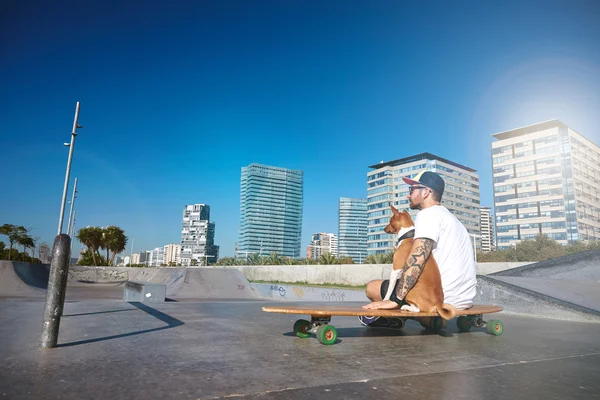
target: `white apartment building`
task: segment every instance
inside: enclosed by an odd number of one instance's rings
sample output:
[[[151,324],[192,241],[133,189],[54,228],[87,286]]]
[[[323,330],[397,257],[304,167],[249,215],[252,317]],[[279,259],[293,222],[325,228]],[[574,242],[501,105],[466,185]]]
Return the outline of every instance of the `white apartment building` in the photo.
[[[600,239],[600,147],[596,145],[557,119],[494,134],[493,137],[498,141],[492,143],[492,160],[496,225],[497,249],[508,248],[525,239],[532,239],[541,232],[562,244]]]
[[[163,263],[168,266],[171,262],[176,266],[180,265],[181,246],[177,244],[169,244],[164,246],[164,251],[163,249],[164,257]]]
[[[389,205],[393,204],[399,211],[408,210],[414,221],[417,211],[410,210],[407,196],[409,187],[401,178],[406,177],[414,178],[417,174],[424,170],[438,173],[445,180],[445,189],[441,203],[461,221],[475,242],[479,242],[480,232],[480,194],[479,177],[476,170],[429,153],[422,153],[417,155],[369,166],[372,170],[367,173],[367,208],[368,230],[367,246],[369,255],[389,253],[394,250],[395,235],[386,234],[383,230],[388,223],[392,212]]]
[[[336,234],[330,233],[317,233],[312,235],[311,239],[311,243],[307,249],[307,258],[314,259],[319,259],[321,255],[329,253],[336,257],[338,256],[338,239]]]
[[[210,206],[203,204],[195,204],[191,205],[185,205],[182,218],[182,229],[180,258],[182,266],[203,265],[214,264],[218,259],[218,254],[219,246],[214,246],[215,224],[210,221]]]
[[[140,263],[140,255],[139,253],[135,253],[131,255],[131,264],[136,265]]]
[[[494,251],[495,249],[494,219],[494,218],[491,212],[491,208],[486,206],[480,208],[480,218],[481,238],[478,250],[485,252]]]

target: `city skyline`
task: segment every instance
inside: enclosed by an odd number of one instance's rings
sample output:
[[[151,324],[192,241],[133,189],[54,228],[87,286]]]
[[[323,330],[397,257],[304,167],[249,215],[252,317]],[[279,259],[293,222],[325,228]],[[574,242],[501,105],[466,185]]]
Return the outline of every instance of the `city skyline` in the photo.
[[[239,229],[239,169],[254,163],[305,171],[302,249],[309,245],[311,232],[337,232],[337,209],[339,197],[366,198],[365,178],[369,165],[427,151],[477,170],[480,179],[481,206],[493,206],[491,150],[492,134],[557,118],[596,144],[600,143],[600,119],[594,116],[600,105],[600,27],[596,22],[600,9],[598,2],[541,2],[455,5],[442,2],[428,4],[337,2],[318,4],[293,4],[265,1],[233,6],[217,1],[171,7],[151,1],[140,8],[133,3],[84,5],[71,2],[54,5],[34,1],[28,5],[12,2],[3,11],[3,61],[0,65],[1,102],[0,137],[4,166],[0,222],[32,227],[32,235],[51,246],[56,232],[66,164],[75,102],[82,102],[68,198],[77,176],[76,227],[117,225],[124,229],[134,252],[179,241],[181,204],[212,204],[212,219],[218,226],[214,242],[221,246],[220,256],[232,256]]]

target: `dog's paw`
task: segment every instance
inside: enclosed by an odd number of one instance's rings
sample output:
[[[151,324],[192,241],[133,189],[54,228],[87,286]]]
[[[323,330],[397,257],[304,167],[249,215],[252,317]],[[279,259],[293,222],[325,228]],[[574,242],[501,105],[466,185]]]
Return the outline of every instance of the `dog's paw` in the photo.
[[[417,307],[413,305],[409,305],[403,305],[401,308],[401,310],[413,312],[420,312],[420,309]]]

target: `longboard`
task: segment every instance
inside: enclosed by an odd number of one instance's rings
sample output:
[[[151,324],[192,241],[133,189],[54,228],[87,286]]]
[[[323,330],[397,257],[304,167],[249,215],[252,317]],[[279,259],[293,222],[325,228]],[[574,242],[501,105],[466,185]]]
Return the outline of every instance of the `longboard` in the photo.
[[[293,329],[296,335],[301,338],[309,338],[315,332],[320,343],[327,345],[335,344],[337,337],[337,330],[330,323],[332,316],[374,316],[396,318],[400,325],[397,329],[402,329],[406,320],[424,317],[433,317],[431,329],[438,330],[445,328],[445,322],[436,312],[414,312],[399,310],[368,310],[358,306],[353,307],[325,306],[317,308],[313,305],[284,305],[280,306],[264,306],[261,311],[272,313],[311,315],[311,321],[300,319],[295,322]],[[467,310],[457,310],[457,326],[460,332],[467,332],[473,327],[485,327],[488,333],[498,336],[502,334],[503,326],[501,320],[494,320],[484,321],[483,315],[502,311],[503,307],[495,305],[475,305]]]

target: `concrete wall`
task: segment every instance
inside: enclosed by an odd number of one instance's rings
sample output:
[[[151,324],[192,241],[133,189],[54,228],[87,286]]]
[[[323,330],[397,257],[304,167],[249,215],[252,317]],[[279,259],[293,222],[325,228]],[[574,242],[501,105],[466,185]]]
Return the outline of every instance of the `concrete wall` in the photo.
[[[258,284],[256,283],[252,285],[262,298],[278,301],[303,301],[326,302],[359,302],[368,303],[369,301],[365,294],[364,290],[360,289],[345,289],[321,287],[315,287],[287,284]]]
[[[391,264],[365,264],[361,265],[349,264],[341,265],[292,265],[270,266],[233,266],[221,268],[232,268],[240,270],[249,281],[300,283],[318,284],[329,283],[357,286],[364,285],[374,279],[388,279],[391,269]],[[522,266],[530,263],[477,263],[477,274],[484,275]]]
[[[355,286],[364,285],[374,279],[388,279],[391,269],[391,264],[344,264],[342,265],[291,265],[269,266],[227,266],[218,268],[236,269],[241,271],[246,278],[251,281],[321,284],[328,283]],[[171,271],[183,269],[179,268],[138,268],[116,267],[93,267],[71,266],[69,272],[69,279],[78,281],[91,282],[122,282],[128,280],[156,281],[154,275]],[[477,273],[483,275],[518,267],[529,263],[506,263],[477,263]],[[190,270],[194,267],[190,267],[182,270]]]

